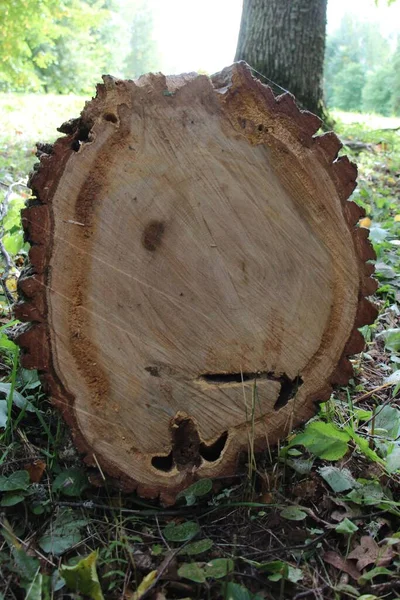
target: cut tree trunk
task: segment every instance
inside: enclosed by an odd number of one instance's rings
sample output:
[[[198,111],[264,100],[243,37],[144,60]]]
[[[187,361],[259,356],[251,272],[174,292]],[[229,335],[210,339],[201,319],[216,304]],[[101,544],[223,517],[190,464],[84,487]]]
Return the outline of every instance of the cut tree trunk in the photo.
[[[269,80],[292,93],[303,108],[311,111],[321,117],[324,116],[322,81],[325,47],[327,0],[244,0],[235,60],[244,60]]]
[[[23,213],[23,224],[30,244],[30,269],[20,279],[17,318],[30,322],[19,335],[23,367],[39,369],[54,401],[70,425],[77,446],[86,456],[87,463],[99,466],[127,491],[137,488],[138,494],[171,502],[179,491],[200,478],[234,475],[239,454],[250,446],[256,451],[274,444],[315,413],[317,403],[329,399],[333,384],[346,384],[353,370],[347,357],[362,350],[364,343],[358,328],[375,320],[376,310],[365,298],[376,290],[370,262],[374,257],[367,230],[356,226],[365,211],[347,199],[355,187],[356,167],[345,157],[336,158],[341,145],[334,133],[313,137],[321,121],[311,113],[299,111],[291,94],[275,98],[271,90],[253,78],[246,63],[237,63],[211,78],[193,73],[179,76],[147,75],[134,82],[106,78],[79,118],[59,129],[67,135],[59,139],[31,178],[34,199]]]

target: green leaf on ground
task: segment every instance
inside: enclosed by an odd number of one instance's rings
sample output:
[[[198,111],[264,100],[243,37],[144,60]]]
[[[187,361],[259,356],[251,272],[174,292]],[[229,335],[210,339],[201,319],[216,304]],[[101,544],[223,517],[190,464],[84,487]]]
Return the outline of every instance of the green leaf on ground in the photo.
[[[343,534],[347,534],[350,535],[352,534],[359,529],[357,525],[355,525],[352,521],[347,518],[344,518],[335,528],[336,532]]]
[[[227,582],[222,585],[221,596],[226,600],[263,600],[263,598],[257,594],[253,594],[245,587],[236,583],[232,582]]]
[[[400,435],[400,410],[391,406],[387,405],[380,409],[378,408],[374,421],[374,428],[376,433],[378,429],[381,436],[383,432],[385,438],[388,438],[394,440],[398,439]]]
[[[279,581],[283,579],[287,580],[293,583],[296,583],[302,579],[303,579],[303,573],[301,569],[293,567],[289,564],[284,561],[277,560],[262,564],[257,568],[264,572],[270,573],[268,579],[272,581]]]
[[[8,405],[6,400],[0,400],[0,428],[4,428],[7,426],[8,418]]]
[[[0,506],[6,507],[13,506],[21,502],[25,499],[25,495],[22,495],[15,492],[6,492],[1,499]]]
[[[371,581],[374,577],[385,575],[386,576],[392,576],[396,574],[384,567],[376,567],[367,572],[362,574],[358,581],[360,585],[364,585],[367,581]]]
[[[348,433],[337,428],[335,425],[321,421],[314,421],[305,428],[304,432],[298,435],[291,441],[290,446],[302,445],[308,450],[320,458],[327,460],[334,461],[343,457],[346,453],[348,449],[348,444],[350,437]]]
[[[347,498],[353,502],[360,505],[365,505],[370,506],[379,505],[385,497],[385,495],[379,483],[372,481],[358,480],[359,486],[347,494]]]
[[[220,579],[221,578],[226,577],[227,574],[234,570],[234,564],[233,560],[224,558],[218,558],[210,561],[204,566],[204,571],[206,578]]]
[[[186,545],[182,549],[179,553],[180,554],[197,555],[207,551],[213,546],[213,539],[206,538],[201,540],[190,543]]]
[[[378,338],[383,338],[385,346],[385,348],[393,352],[400,352],[400,328],[391,328],[383,331],[375,336]]]
[[[188,521],[183,523],[179,524],[172,522],[167,525],[163,530],[163,534],[166,540],[174,542],[183,542],[188,540],[195,536],[200,530],[200,528],[198,524],[192,521]]]
[[[295,521],[299,521],[303,520],[307,517],[307,513],[302,510],[302,507],[296,506],[288,506],[283,509],[280,514],[284,519]]]
[[[329,484],[333,491],[337,493],[354,488],[357,484],[350,471],[346,468],[342,469],[329,465],[330,466],[321,467],[318,471],[325,481]]]
[[[55,479],[52,486],[53,492],[58,493],[58,492],[71,497],[79,497],[85,489],[89,486],[87,477],[83,469],[71,468],[60,473]]]
[[[4,492],[26,490],[30,484],[29,473],[25,470],[16,471],[7,477],[8,476],[0,476],[0,492]]]
[[[206,579],[203,569],[196,563],[185,563],[179,567],[178,571],[178,575],[183,578],[185,578],[197,583],[205,583]]]
[[[201,479],[182,491],[177,495],[177,498],[185,497],[187,505],[193,505],[198,497],[206,496],[212,489],[212,479]]]
[[[21,409],[24,409],[29,412],[35,412],[35,409],[31,403],[20,393],[14,389],[12,396],[12,400],[14,405]],[[6,394],[7,399],[12,389],[12,383],[0,383],[0,393]]]
[[[15,563],[15,567],[20,577],[28,582],[33,581],[40,567],[40,563],[38,559],[28,555],[22,545],[16,537],[10,525],[6,520],[1,524],[1,528],[0,530],[10,549]]]
[[[67,510],[59,514],[55,520],[50,525],[43,536],[39,539],[38,543],[40,547],[44,552],[59,555],[61,554],[76,544],[80,542],[81,536],[80,529],[88,524],[88,519],[77,519],[76,514],[72,511]]]
[[[70,590],[87,596],[93,600],[104,600],[100,584],[97,573],[96,564],[98,554],[96,550],[73,566],[60,566],[60,574],[65,581],[67,586]]]
[[[393,473],[399,470],[400,470],[400,446],[397,446],[392,449],[390,453],[387,454],[386,461],[386,466],[387,470],[389,473]]]

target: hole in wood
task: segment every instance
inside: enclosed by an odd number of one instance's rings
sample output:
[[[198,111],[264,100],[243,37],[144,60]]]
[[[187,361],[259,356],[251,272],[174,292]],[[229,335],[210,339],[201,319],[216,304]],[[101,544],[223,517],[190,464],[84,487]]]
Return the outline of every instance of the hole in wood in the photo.
[[[156,377],[160,377],[160,371],[159,367],[155,366],[147,366],[149,367],[145,367],[145,371],[147,371],[151,376]]]
[[[215,462],[220,458],[223,451],[225,447],[228,436],[228,432],[226,430],[214,443],[210,445],[206,445],[205,443],[201,443],[200,448],[200,454],[204,460],[211,462]]]
[[[194,422],[190,417],[176,417],[171,426],[173,442],[173,448],[172,450],[174,462],[179,470],[194,466],[198,467],[201,463],[201,457],[199,452],[200,444],[200,439],[196,424]]]
[[[116,115],[112,113],[105,113],[103,116],[103,118],[104,120],[109,122],[116,123],[118,122],[118,119]]]
[[[295,397],[299,388],[303,383],[302,377],[298,376],[294,380],[290,380],[288,376],[284,374],[276,380],[281,383],[281,388],[278,397],[277,401],[275,402],[274,409],[278,410],[285,406],[291,399]]]
[[[143,232],[142,243],[145,249],[149,251],[154,252],[158,247],[161,243],[162,237],[164,233],[165,229],[165,225],[162,221],[156,220],[151,220],[146,226]]]
[[[151,461],[152,465],[157,469],[166,472],[171,470],[175,464],[178,470],[188,469],[200,466],[201,462],[200,444],[200,439],[196,424],[190,417],[183,416],[178,414],[171,422],[170,427],[172,442],[172,450],[168,456],[154,456]],[[216,451],[212,450],[210,456],[216,455]],[[219,441],[217,441],[210,449],[216,445]]]
[[[71,145],[71,148],[76,152],[78,151],[82,143],[84,143],[88,141],[91,128],[91,126],[82,124],[79,128]]]
[[[171,470],[173,466],[173,455],[172,450],[169,455],[165,456],[154,456],[151,460],[152,466],[161,471],[167,472]]]

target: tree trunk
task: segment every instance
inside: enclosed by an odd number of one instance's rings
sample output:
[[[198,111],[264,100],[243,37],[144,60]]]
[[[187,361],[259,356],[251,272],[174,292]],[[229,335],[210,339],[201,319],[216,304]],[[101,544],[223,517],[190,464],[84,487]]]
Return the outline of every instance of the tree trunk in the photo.
[[[235,60],[243,60],[261,74],[285,90],[289,91],[295,96],[301,107],[323,117],[322,85],[325,42],[327,0],[244,0],[242,17]],[[278,93],[282,93],[282,89],[277,88]]]
[[[15,309],[18,319],[34,322],[19,334],[23,367],[39,369],[54,401],[70,425],[77,445],[90,464],[98,465],[127,490],[137,487],[139,495],[171,501],[180,490],[199,478],[234,475],[238,454],[250,446],[257,451],[273,444],[315,413],[316,402],[328,400],[334,383],[346,384],[353,371],[347,356],[362,350],[364,341],[357,328],[374,320],[376,310],[364,299],[376,289],[369,260],[375,257],[365,229],[356,226],[365,211],[347,200],[355,186],[356,168],[345,158],[336,158],[341,144],[333,133],[314,138],[320,122],[313,114],[300,112],[289,94],[276,99],[270,89],[253,78],[246,64],[238,63],[212,78],[194,73],[179,76],[147,75],[134,82],[105,77],[95,99],[87,104],[80,118],[61,127],[66,136],[56,142],[50,154],[44,154],[30,184],[36,198],[22,215],[30,250],[31,268],[19,280],[20,302]]]

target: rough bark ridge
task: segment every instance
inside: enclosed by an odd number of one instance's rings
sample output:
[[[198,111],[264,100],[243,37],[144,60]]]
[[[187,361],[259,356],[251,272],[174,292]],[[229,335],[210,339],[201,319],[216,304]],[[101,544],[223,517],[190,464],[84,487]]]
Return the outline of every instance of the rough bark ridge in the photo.
[[[348,198],[355,187],[356,168],[346,157],[336,158],[341,145],[333,132],[314,138],[321,121],[311,113],[299,111],[291,95],[275,97],[271,89],[253,78],[246,63],[237,63],[211,78],[193,73],[179,76],[147,75],[136,81],[120,81],[107,76],[78,119],[63,125],[63,134],[49,154],[43,154],[30,182],[35,198],[21,215],[27,239],[31,244],[29,269],[20,279],[16,317],[28,322],[18,336],[24,367],[38,369],[53,399],[71,428],[77,446],[89,464],[98,465],[125,489],[171,502],[179,491],[201,477],[230,476],[235,473],[238,454],[252,444],[257,451],[273,444],[315,413],[315,403],[328,399],[334,384],[346,384],[353,372],[348,356],[363,350],[363,339],[357,328],[374,320],[377,311],[365,298],[376,290],[371,261],[375,256],[366,231],[356,225],[365,212]]]
[[[322,87],[324,53],[325,49],[326,14],[327,0],[293,0],[289,2],[280,0],[244,0],[242,17],[235,60],[244,60],[260,73],[293,94],[302,107],[322,117],[323,105],[322,100],[323,96]]]

